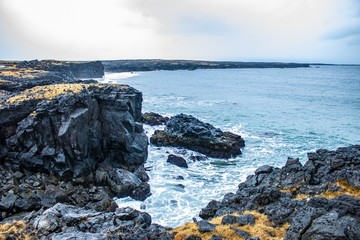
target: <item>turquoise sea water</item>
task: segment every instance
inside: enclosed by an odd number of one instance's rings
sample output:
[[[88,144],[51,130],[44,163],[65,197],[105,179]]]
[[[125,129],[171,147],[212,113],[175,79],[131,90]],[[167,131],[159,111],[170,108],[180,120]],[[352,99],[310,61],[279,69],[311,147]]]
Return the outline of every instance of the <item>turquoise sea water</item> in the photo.
[[[238,183],[242,181],[258,167],[265,164],[281,167],[289,157],[299,157],[302,162],[306,161],[306,153],[320,148],[333,149],[354,144],[360,144],[360,66],[322,66],[318,67],[291,69],[247,69],[225,70],[167,71],[142,72],[136,73],[106,74],[104,81],[130,85],[143,92],[143,112],[152,111],[168,116],[180,113],[190,114],[223,130],[228,130],[241,135],[246,140],[246,145],[241,156],[228,160],[210,159],[200,162],[189,162],[189,169],[182,169],[165,163],[168,153],[184,154],[188,158],[191,154],[190,150],[186,152],[173,148],[159,148],[149,145],[149,158],[146,166],[152,169],[148,172],[153,195],[144,202],[138,202],[127,198],[118,200],[119,205],[142,208],[153,216],[153,222],[169,226],[176,226],[192,219],[212,199],[220,200],[225,193],[236,191]],[[155,129],[146,125],[145,129],[149,137]],[[176,176],[183,176],[185,180],[175,180]]]

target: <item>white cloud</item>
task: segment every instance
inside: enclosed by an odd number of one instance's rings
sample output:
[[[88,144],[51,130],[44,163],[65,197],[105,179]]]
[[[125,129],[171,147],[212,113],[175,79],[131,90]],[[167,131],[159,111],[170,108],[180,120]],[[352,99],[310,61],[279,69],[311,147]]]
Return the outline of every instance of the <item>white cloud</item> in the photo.
[[[344,61],[360,61],[360,59],[353,56],[354,49],[344,41],[324,39],[324,37],[347,26],[355,19],[359,9],[359,1],[355,0],[224,0],[188,0],[176,1],[154,0],[50,0],[0,0],[0,23],[7,28],[6,35],[15,48],[24,50],[23,57],[28,58],[96,59],[145,58],[183,58],[206,59],[259,60],[309,60],[334,61],[328,57],[339,57]],[[326,51],[330,48],[334,52],[330,54]]]

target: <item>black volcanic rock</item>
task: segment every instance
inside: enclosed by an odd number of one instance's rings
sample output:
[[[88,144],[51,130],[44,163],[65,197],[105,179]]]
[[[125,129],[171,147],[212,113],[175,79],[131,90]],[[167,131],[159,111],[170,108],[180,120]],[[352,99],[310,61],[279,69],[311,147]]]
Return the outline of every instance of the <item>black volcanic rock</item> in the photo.
[[[156,130],[150,139],[151,143],[157,146],[167,146],[182,147],[199,152],[209,157],[220,158],[230,158],[241,154],[240,148],[244,147],[245,143],[241,136],[228,132],[223,132],[219,129],[207,123],[201,121],[190,115],[180,114],[171,118],[167,123],[164,131],[162,130]]]
[[[216,225],[212,224],[205,220],[202,220],[197,222],[198,228],[201,233],[211,232],[215,230]]]
[[[35,232],[33,238],[40,239],[54,239],[58,240],[63,239],[172,239],[168,231],[169,229],[156,224],[152,224],[151,215],[129,208],[120,208],[113,212],[104,212],[62,204],[59,203],[44,211],[39,211],[26,215],[24,219],[28,225],[29,231]]]
[[[188,168],[188,165],[185,159],[182,157],[171,154],[169,156],[168,154],[167,162],[182,168]]]
[[[140,122],[141,115],[142,93],[128,86],[118,85],[86,84],[56,84],[45,86],[38,86],[19,93],[2,101],[0,107],[0,166],[5,175],[11,172],[18,172],[19,178],[5,178],[5,185],[1,187],[1,196],[11,189],[18,189],[18,197],[14,204],[9,201],[13,198],[5,198],[3,211],[10,213],[39,209],[42,205],[49,207],[58,202],[64,202],[84,206],[94,205],[97,209],[111,209],[113,196],[130,196],[136,199],[143,200],[150,195],[150,187],[145,181],[149,180],[143,166],[147,158],[147,151],[148,141]],[[94,186],[93,190],[85,187]],[[55,185],[51,191],[51,184]],[[62,183],[62,189],[58,189]],[[104,194],[102,198],[98,194]]]
[[[168,117],[164,117],[159,114],[152,112],[147,112],[142,115],[142,122],[151,126],[163,125],[167,124],[166,123],[169,119]]]
[[[360,232],[358,227],[360,223],[359,175],[360,171],[360,145],[340,148],[335,151],[321,150],[308,154],[308,160],[303,166],[298,159],[289,158],[283,168],[273,168],[269,166],[263,166],[256,170],[254,175],[249,176],[246,181],[240,184],[236,193],[227,193],[221,202],[213,200],[198,214],[204,219],[210,219],[214,217],[235,213],[241,213],[246,210],[255,211],[266,214],[273,224],[279,226],[285,223],[290,224],[284,239],[288,240],[293,239],[360,239]],[[222,220],[224,224],[238,223],[239,217],[233,216],[225,216]],[[243,224],[252,223],[254,220],[244,219]],[[332,192],[338,194],[331,197]]]
[[[14,131],[2,136],[1,142],[7,142],[3,147],[7,148],[9,153],[14,153],[21,166],[29,169],[51,171],[61,177],[75,177],[87,175],[96,169],[99,163],[104,161],[114,167],[121,167],[128,170],[133,171],[144,163],[147,157],[147,139],[140,124],[136,122],[141,118],[141,104],[142,98],[141,93],[127,86],[120,86],[68,84],[63,84],[33,89],[8,100],[0,107],[1,127],[14,129]],[[70,91],[69,94],[60,94],[51,99],[40,99],[48,93],[56,95],[56,91]],[[24,115],[13,116],[8,113],[15,111],[20,112]]]

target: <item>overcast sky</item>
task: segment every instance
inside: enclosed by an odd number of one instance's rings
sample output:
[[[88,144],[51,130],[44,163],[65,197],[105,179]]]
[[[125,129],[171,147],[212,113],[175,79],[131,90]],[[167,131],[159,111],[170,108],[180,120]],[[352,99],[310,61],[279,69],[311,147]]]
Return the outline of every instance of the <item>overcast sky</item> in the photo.
[[[76,60],[153,58],[176,59],[232,60],[249,61],[285,61],[339,63],[360,63],[360,0],[0,0],[0,59],[55,59]]]

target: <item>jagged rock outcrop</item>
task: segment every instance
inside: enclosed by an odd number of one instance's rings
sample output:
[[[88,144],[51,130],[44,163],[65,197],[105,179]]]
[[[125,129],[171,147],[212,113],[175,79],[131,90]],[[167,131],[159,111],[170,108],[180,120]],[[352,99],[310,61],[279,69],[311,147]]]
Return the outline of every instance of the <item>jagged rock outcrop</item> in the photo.
[[[203,122],[190,115],[180,114],[173,117],[168,121],[164,130],[156,130],[150,139],[151,143],[157,146],[167,146],[182,147],[199,152],[209,157],[220,158],[230,158],[241,154],[240,148],[245,147],[245,142],[240,136],[230,132],[224,132],[208,123]]]
[[[281,169],[268,166],[261,167],[255,171],[255,175],[249,176],[246,181],[240,184],[236,193],[227,193],[221,201],[212,200],[200,213],[200,217],[205,219],[237,213],[241,213],[246,210],[250,210],[264,213],[275,226],[281,226],[285,224],[290,224],[286,232],[285,239],[360,239],[360,231],[358,227],[360,223],[360,145],[340,149],[335,151],[321,150],[308,154],[308,161],[303,165],[296,159],[289,158],[285,166]]]
[[[46,210],[42,210],[26,215],[22,220],[27,224],[28,232],[36,239],[51,239],[55,240],[72,239],[92,239],[96,240],[103,239],[162,239],[173,239],[171,235],[167,232],[169,229],[156,224],[152,224],[151,215],[129,208],[119,208],[114,212],[104,212],[67,205],[59,203]]]
[[[145,199],[150,193],[150,186],[144,182],[148,180],[143,165],[147,158],[147,138],[140,123],[142,96],[140,92],[128,86],[118,85],[84,84],[57,84],[32,88],[6,99],[1,102],[0,111],[0,142],[1,146],[0,161],[8,171],[22,174],[37,173],[53,174],[60,180],[66,182],[81,182],[83,186],[94,184],[100,186],[108,186],[114,196],[131,196],[137,199]]]

